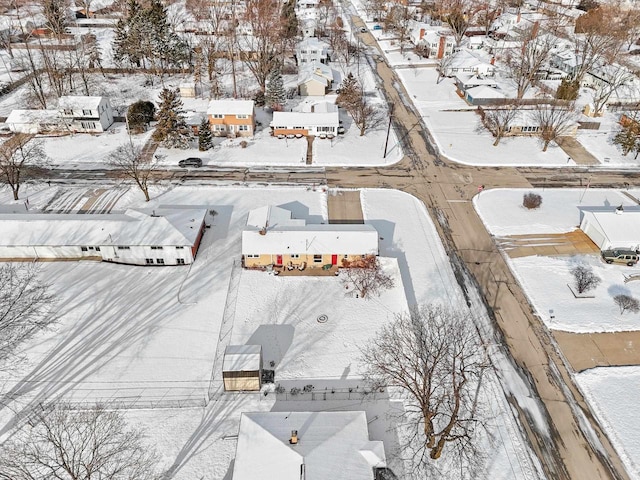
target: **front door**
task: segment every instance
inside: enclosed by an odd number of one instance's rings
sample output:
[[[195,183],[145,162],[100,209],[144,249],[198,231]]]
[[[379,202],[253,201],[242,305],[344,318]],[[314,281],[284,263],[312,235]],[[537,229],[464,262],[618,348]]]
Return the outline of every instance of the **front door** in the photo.
[[[337,265],[338,261],[338,257],[335,253],[331,258],[331,264],[333,265]]]
[[[276,265],[282,265],[283,261],[283,259],[282,255],[277,255],[276,260]]]

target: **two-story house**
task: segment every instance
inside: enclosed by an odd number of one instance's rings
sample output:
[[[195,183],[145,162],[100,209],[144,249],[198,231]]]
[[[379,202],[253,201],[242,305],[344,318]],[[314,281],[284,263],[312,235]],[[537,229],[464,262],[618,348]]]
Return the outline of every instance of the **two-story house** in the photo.
[[[315,62],[316,61],[324,64],[330,62],[330,48],[328,44],[314,37],[306,38],[299,43],[296,47],[295,55],[297,63],[301,65]]]
[[[253,136],[255,129],[255,123],[254,102],[251,100],[243,100],[226,99],[222,100],[214,100],[210,101],[207,111],[212,132],[214,136]]]
[[[109,101],[106,97],[91,96],[62,96],[59,100],[58,109],[63,121],[69,130],[83,132],[102,132],[108,129],[114,122],[113,111]]]

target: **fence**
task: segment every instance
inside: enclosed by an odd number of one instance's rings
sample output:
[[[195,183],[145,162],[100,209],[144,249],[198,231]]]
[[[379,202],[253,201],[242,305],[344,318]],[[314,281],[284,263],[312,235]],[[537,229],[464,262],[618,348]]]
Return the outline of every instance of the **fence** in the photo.
[[[346,388],[336,388],[326,387],[322,389],[316,390],[312,387],[311,388],[303,387],[302,388],[294,387],[290,389],[284,389],[279,385],[276,389],[275,395],[277,401],[320,401],[369,400],[373,401],[388,398],[388,394],[385,388],[352,387]]]

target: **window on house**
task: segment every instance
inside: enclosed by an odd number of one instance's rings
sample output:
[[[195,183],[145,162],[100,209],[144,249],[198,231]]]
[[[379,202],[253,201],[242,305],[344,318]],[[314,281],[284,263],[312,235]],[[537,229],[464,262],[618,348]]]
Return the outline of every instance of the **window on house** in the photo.
[[[98,247],[95,247],[95,251],[101,251],[100,247],[96,246]]]
[[[92,111],[91,110],[83,109],[82,111],[83,115],[88,116],[92,115]]]
[[[247,131],[249,130],[248,125],[239,125],[237,129],[239,130],[237,131]]]
[[[214,126],[215,131],[225,131],[225,125],[218,124]]]
[[[305,129],[305,127],[301,126],[294,126],[293,129]]]
[[[165,260],[161,258],[157,258],[156,261],[157,264],[162,264],[166,263],[163,261]]]
[[[73,110],[71,109],[64,109],[64,115],[73,115]]]
[[[150,258],[146,258],[145,260],[146,264],[154,264],[154,260]]]
[[[300,257],[300,255],[298,254],[292,254],[289,256],[293,259],[299,259]]]
[[[258,258],[261,256],[258,254],[248,254],[244,256],[246,256],[246,258]]]
[[[184,265],[185,264],[185,260],[181,258],[177,258],[179,259],[176,259],[176,264],[180,265]]]
[[[174,248],[179,249],[184,249],[184,246],[177,246]]]
[[[94,122],[81,122],[81,127],[84,129],[95,129],[96,127],[96,123]]]
[[[243,114],[236,115],[236,118],[239,119],[248,119],[249,117],[248,115],[244,114]]]
[[[212,118],[217,119],[222,119],[223,117],[223,115],[221,114],[212,114]]]
[[[317,131],[322,132],[333,132],[335,129],[335,127],[325,126],[324,127],[320,126],[322,127],[317,127]]]
[[[317,254],[313,256],[313,259],[314,263],[321,263],[322,261],[322,255]]]
[[[118,246],[117,249],[120,250],[130,250],[130,247],[128,246]]]
[[[151,246],[150,248],[153,250],[162,250],[163,248],[163,246]]]
[[[81,246],[81,251],[85,252],[89,250],[88,249],[86,246]]]

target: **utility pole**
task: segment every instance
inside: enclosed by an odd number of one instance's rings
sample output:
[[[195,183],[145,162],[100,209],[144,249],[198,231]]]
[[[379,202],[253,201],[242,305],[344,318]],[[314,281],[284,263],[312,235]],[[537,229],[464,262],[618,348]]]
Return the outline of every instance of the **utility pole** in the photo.
[[[389,121],[388,126],[385,143],[383,158],[386,158],[387,152],[388,143],[389,139],[390,131],[392,120],[394,109],[395,104],[392,104],[390,109],[389,116]]]

